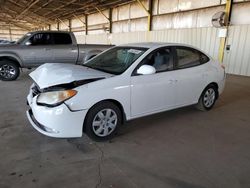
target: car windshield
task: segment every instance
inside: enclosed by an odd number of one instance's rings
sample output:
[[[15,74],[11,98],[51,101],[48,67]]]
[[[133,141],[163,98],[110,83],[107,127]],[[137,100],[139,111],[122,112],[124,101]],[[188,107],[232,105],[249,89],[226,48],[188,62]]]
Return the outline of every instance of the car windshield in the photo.
[[[29,36],[30,38],[31,33],[28,33],[26,34],[16,42],[16,44],[20,44],[24,42],[22,41],[25,41]]]
[[[147,48],[129,47],[115,47],[95,57],[84,64],[84,66],[86,66],[95,69],[105,72],[118,75],[123,73],[131,65],[147,50]]]

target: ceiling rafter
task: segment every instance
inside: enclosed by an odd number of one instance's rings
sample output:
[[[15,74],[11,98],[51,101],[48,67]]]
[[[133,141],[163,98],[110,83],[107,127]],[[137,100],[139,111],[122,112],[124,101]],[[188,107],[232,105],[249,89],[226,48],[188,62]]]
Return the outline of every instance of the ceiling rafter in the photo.
[[[46,22],[36,19],[38,20],[33,20],[35,19],[31,17],[27,17],[24,19],[23,20],[28,22],[33,25],[38,26],[44,25],[45,23]],[[7,8],[4,9],[8,11],[8,13],[5,12],[5,14],[8,14],[14,21],[18,21],[20,20],[16,19],[15,14],[16,16],[17,12],[11,9]]]
[[[43,15],[46,16],[56,11],[57,10],[61,9],[59,8],[64,8],[64,7],[69,5],[77,1],[78,0],[72,0],[66,4],[60,6],[51,11],[46,13],[46,14]]]
[[[0,18],[0,21],[10,24],[12,24],[17,27],[27,30],[27,31],[32,30],[32,28],[27,26],[22,25],[18,23],[11,21],[13,20],[4,19]]]
[[[66,10],[64,11],[59,12],[61,13],[54,14],[50,17],[51,19],[54,18],[63,17],[64,15],[71,14],[73,15],[76,11],[77,10]],[[92,2],[94,3],[89,3],[86,5],[78,8],[77,11],[79,11],[83,10],[83,14],[85,14],[85,10],[88,8],[98,5],[98,2]],[[93,0],[89,1],[90,2]]]
[[[31,17],[32,19],[37,18],[35,19],[39,19],[46,23],[52,24],[53,22],[53,20],[50,20],[45,17],[38,14],[30,10],[29,9],[29,13],[33,14],[31,15],[26,15],[26,17]],[[16,6],[18,6],[18,8],[22,9],[25,7],[19,3],[18,3],[13,0],[10,0],[8,1]],[[18,14],[20,13],[16,11],[17,15]]]
[[[17,19],[21,17],[23,15],[32,7],[40,1],[41,0],[34,0],[31,4],[26,7],[16,18]]]
[[[95,7],[102,11],[107,9],[114,8],[118,6],[131,3],[136,2],[136,0],[66,0],[5,0],[0,0],[0,18],[1,18],[0,22],[2,21],[7,24],[9,24],[13,27],[23,28],[24,30],[28,30],[41,29],[49,25],[54,24],[58,22],[63,22],[68,19],[77,19],[84,15],[100,12]],[[85,22],[81,19],[82,23]]]
[[[41,9],[42,9],[50,4],[53,0],[49,0],[41,6],[37,8],[34,12],[35,13],[39,11]]]

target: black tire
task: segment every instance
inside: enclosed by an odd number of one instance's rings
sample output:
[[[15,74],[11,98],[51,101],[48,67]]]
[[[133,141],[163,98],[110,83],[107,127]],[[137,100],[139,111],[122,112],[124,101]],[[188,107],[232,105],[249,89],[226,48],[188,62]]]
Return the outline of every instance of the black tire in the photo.
[[[15,62],[8,60],[2,60],[4,61],[0,61],[0,79],[4,81],[11,81],[15,80],[19,77],[20,71],[19,66]]]
[[[87,115],[84,123],[85,129],[86,134],[91,138],[96,141],[106,141],[112,139],[116,134],[122,122],[122,117],[121,110],[113,103],[108,101],[105,101],[98,103],[92,107],[89,111]],[[98,114],[103,114],[105,119],[101,119]],[[105,134],[106,129],[111,132],[109,134]],[[108,116],[108,111],[110,112],[110,116]],[[113,120],[116,116],[117,118],[118,119],[114,120]],[[112,123],[112,127],[110,127],[111,125]],[[99,131],[97,130],[101,130],[101,132]],[[97,123],[98,125],[94,124]]]
[[[217,99],[218,93],[218,89],[214,85],[210,85],[206,87],[202,93],[199,99],[199,101],[196,106],[196,108],[202,111],[207,111],[212,109]]]

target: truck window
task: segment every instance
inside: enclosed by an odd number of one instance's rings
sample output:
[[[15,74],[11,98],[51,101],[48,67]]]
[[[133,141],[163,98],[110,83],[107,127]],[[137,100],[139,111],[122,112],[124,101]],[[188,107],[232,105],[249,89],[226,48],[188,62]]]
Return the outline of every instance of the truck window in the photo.
[[[52,39],[51,34],[47,33],[38,33],[36,34],[30,38],[31,45],[48,45],[53,44],[53,40]]]
[[[59,45],[72,44],[72,40],[70,35],[66,33],[55,33],[53,34],[54,40],[54,44]]]

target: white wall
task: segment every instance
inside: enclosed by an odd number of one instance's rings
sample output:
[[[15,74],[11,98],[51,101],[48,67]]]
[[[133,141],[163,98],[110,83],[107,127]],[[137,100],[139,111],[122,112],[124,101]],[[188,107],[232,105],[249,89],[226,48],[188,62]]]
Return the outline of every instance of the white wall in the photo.
[[[211,20],[212,15],[219,11],[223,11],[225,7],[225,0],[153,0],[153,16],[152,27],[153,31],[147,32],[147,13],[141,8],[137,2],[117,7],[112,10],[113,29],[110,35],[107,30],[109,26],[108,20],[101,13],[96,13],[88,16],[88,27],[89,31],[87,37],[85,34],[85,16],[80,16],[77,18],[73,17],[71,21],[72,25],[72,30],[75,34],[78,42],[83,43],[116,44],[151,41],[170,42],[177,42],[190,44],[202,49],[216,59],[218,58],[219,44],[219,39],[217,35],[218,29],[212,27]],[[242,3],[233,4],[231,22],[227,44],[232,46],[230,51],[226,51],[224,62],[226,66],[226,71],[230,73],[250,76],[250,18],[250,0],[233,0]],[[62,20],[63,23],[59,22],[59,29],[64,30],[68,30],[69,20]],[[51,25],[51,30],[57,30],[57,23]],[[148,7],[148,0],[142,0],[143,4]],[[109,14],[107,9],[103,12],[108,18]],[[21,34],[15,36],[20,38]],[[8,37],[8,34],[3,35]],[[1,31],[4,33],[8,31]]]
[[[24,34],[28,32],[28,30],[21,29],[16,27],[11,27],[11,31],[9,29],[9,26],[0,26],[0,39],[10,40],[11,41],[15,41],[22,37]],[[10,33],[10,31],[11,32],[11,36]]]
[[[206,27],[202,28],[195,28],[175,29],[161,30],[148,32],[146,31],[129,32],[123,33],[103,34],[96,35],[78,36],[77,39],[83,41],[85,43],[117,44],[115,45],[121,44],[139,42],[166,42],[183,43],[192,45],[199,48],[207,53],[215,59],[218,59],[219,45],[220,39],[218,36],[218,29],[211,27]],[[250,76],[250,25],[239,25],[235,26],[230,26],[229,29],[227,45],[231,45],[231,49],[228,51],[225,50],[225,57],[223,62],[226,67],[226,72],[234,74],[241,75]]]

